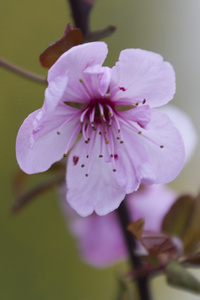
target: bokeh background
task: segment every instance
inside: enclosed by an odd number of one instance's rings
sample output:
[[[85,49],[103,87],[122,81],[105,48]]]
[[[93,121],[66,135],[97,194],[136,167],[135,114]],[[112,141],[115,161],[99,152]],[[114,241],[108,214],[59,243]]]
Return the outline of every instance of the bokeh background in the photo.
[[[44,86],[19,77],[0,67],[0,99],[1,103],[0,114],[1,129],[0,178],[1,190],[0,205],[0,299],[9,300],[47,300],[64,299],[87,300],[108,300],[116,298],[117,273],[125,267],[122,263],[111,268],[100,270],[94,269],[80,261],[75,242],[67,230],[58,201],[57,192],[49,192],[37,199],[17,216],[12,218],[10,211],[14,201],[12,183],[13,174],[19,169],[15,157],[15,140],[18,129],[24,119],[28,114],[42,105],[44,94]],[[200,23],[200,0],[150,0],[137,1],[131,0],[97,0],[91,15],[91,27],[93,31],[111,24],[116,25],[118,29],[114,35],[106,39],[110,52],[106,62],[110,67],[115,63],[121,50],[125,48],[142,48],[163,54],[164,58],[172,63],[175,69],[177,77],[177,92],[173,103],[187,112],[192,119],[197,130],[200,135]],[[62,35],[67,22],[72,22],[67,1],[17,0],[0,0],[0,56],[35,72],[46,75],[46,70],[40,66],[38,58],[41,52],[51,43]],[[197,193],[200,188],[199,168],[200,164],[199,145],[194,156],[178,178],[170,185],[179,192],[188,192]],[[153,280],[152,285],[155,300],[162,299],[199,299],[199,296],[192,295],[168,287],[162,276]],[[195,270],[196,275],[200,278],[200,270]],[[36,174],[32,178],[33,185],[37,178]]]

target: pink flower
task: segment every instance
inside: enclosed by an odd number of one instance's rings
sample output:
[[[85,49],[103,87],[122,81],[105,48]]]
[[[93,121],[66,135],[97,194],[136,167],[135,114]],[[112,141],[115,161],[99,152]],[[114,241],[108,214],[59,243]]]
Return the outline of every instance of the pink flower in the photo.
[[[70,227],[72,233],[76,239],[81,257],[87,263],[96,267],[105,267],[126,259],[128,255],[119,223],[117,214],[114,212],[110,213],[105,216],[99,216],[94,213],[87,217],[80,217],[65,201],[66,188],[64,185],[60,191],[62,210],[66,219],[68,227]],[[151,186],[144,186],[134,193],[127,195],[126,201],[132,220],[135,221],[141,218],[145,219],[145,229],[157,232],[161,232],[161,226],[163,218],[176,199],[176,192],[164,185],[153,185]],[[192,156],[196,147],[197,141],[197,133],[189,117],[181,110],[171,105],[167,105],[164,109],[168,116],[176,122],[177,128],[181,131],[186,151],[187,162]]]
[[[126,259],[128,255],[121,230],[117,215],[115,211],[103,216],[99,216],[94,213],[87,217],[81,217],[69,207],[65,200],[63,200],[62,205],[63,211],[68,220],[68,224],[70,227],[72,234],[76,237],[80,254],[83,260],[88,264],[97,267],[103,268]],[[161,228],[162,219],[173,203],[176,198],[176,193],[168,187],[164,185],[154,185],[150,186],[145,186],[128,196],[126,200],[127,205],[133,221],[141,218],[145,218],[145,229],[159,232]]]
[[[46,89],[43,107],[29,115],[20,128],[17,139],[16,149],[18,162],[21,168],[29,174],[46,171],[54,163],[69,153],[67,167],[67,200],[74,209],[82,216],[86,216],[95,211],[98,215],[103,215],[117,208],[126,195],[137,190],[140,184],[166,183],[174,179],[179,173],[183,166],[184,160],[184,148],[181,136],[169,117],[154,108],[168,103],[172,99],[175,92],[175,75],[172,67],[168,62],[164,62],[161,55],[138,49],[128,49],[121,52],[119,60],[113,68],[102,66],[107,54],[107,45],[102,42],[94,42],[73,47],[62,55],[50,69],[48,75],[48,88]]]

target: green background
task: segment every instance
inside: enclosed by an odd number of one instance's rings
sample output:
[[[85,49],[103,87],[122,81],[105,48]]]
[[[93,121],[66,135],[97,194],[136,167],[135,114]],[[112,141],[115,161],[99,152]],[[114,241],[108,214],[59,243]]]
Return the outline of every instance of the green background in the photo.
[[[17,76],[4,69],[0,68],[0,115],[1,129],[0,182],[1,186],[0,211],[0,299],[7,300],[47,300],[64,299],[87,300],[102,300],[115,299],[116,291],[116,274],[125,267],[121,264],[111,268],[100,270],[94,269],[81,262],[78,255],[75,242],[66,229],[66,224],[61,213],[56,192],[49,192],[36,200],[16,217],[11,216],[10,209],[14,201],[12,182],[13,174],[19,169],[15,157],[15,140],[17,132],[23,120],[28,114],[42,105],[44,96],[44,86],[27,80]],[[175,69],[177,77],[177,92],[173,103],[187,112],[191,116],[199,134],[200,130],[200,120],[199,116],[200,104],[200,0],[167,0],[145,0],[141,1],[125,0],[97,0],[91,15],[91,27],[93,31],[112,24],[118,27],[117,32],[106,40],[110,51],[106,62],[110,67],[115,63],[121,50],[125,48],[142,48],[163,54],[164,58],[172,63]],[[46,75],[46,70],[40,66],[38,58],[41,52],[53,41],[62,36],[66,23],[72,22],[68,4],[64,1],[20,0],[16,1],[8,0],[0,0],[0,56],[25,68],[41,74]],[[180,192],[192,192],[197,193],[199,189],[199,171],[200,163],[198,146],[196,152],[190,163],[186,166],[181,174],[171,185],[175,189]],[[167,287],[162,277],[153,280],[152,284],[155,300],[162,299],[199,299],[199,297],[190,295]],[[33,175],[32,183],[37,179],[37,175]],[[200,279],[200,270],[195,272]]]

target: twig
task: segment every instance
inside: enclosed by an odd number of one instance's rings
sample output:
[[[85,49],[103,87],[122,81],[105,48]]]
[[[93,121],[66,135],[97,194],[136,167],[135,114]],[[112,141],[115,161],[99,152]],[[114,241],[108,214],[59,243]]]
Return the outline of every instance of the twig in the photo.
[[[126,200],[124,199],[121,204],[117,210],[118,216],[120,223],[122,231],[129,255],[130,262],[133,268],[137,271],[142,265],[140,258],[135,254],[136,245],[136,241],[132,233],[130,233],[127,229],[127,227],[132,221],[129,214],[126,204]],[[151,300],[151,296],[149,286],[148,277],[145,273],[145,275],[140,277],[136,279],[141,300]]]
[[[89,34],[89,19],[90,11],[92,7],[92,2],[94,1],[82,0],[69,0],[70,6],[71,6],[72,16],[74,20],[75,26],[81,29],[84,38],[85,37]]]
[[[0,57],[0,66],[1,66],[17,74],[30,80],[32,80],[43,84],[47,84],[47,82],[46,77],[37,74],[29,71],[25,69],[6,60]]]

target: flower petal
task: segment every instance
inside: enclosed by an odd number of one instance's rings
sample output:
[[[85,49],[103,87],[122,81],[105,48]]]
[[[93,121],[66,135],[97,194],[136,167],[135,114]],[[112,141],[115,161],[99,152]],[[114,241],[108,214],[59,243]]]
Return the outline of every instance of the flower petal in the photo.
[[[62,124],[66,119],[65,115],[59,118],[57,114],[47,114],[43,117],[41,108],[28,116],[25,120],[20,129],[18,133],[16,144],[16,153],[18,162],[22,170],[27,173],[30,174],[46,171],[52,164],[62,158],[66,148],[67,142],[70,138],[75,127],[78,121],[75,119],[70,122],[65,126],[64,126],[60,135],[57,134],[58,126]]]
[[[104,216],[99,216],[94,213],[87,217],[80,217],[68,204],[65,199],[66,191],[65,185],[60,191],[61,195],[61,206],[68,225],[72,233],[77,240],[79,251],[82,258],[87,264],[100,268],[107,267],[118,262],[126,259],[128,255],[119,223],[116,212],[112,212]],[[158,232],[161,230],[162,219],[176,199],[176,193],[168,187],[163,185],[155,185],[151,186],[142,186],[137,192],[127,195],[126,203],[133,221],[143,218],[145,221],[145,229]]]
[[[79,77],[87,67],[92,66],[99,64],[101,65],[104,61],[106,57],[108,52],[106,43],[102,42],[93,42],[91,43],[87,43],[73,47],[69,50],[62,54],[53,66],[49,69],[48,76],[48,82],[54,80],[58,76],[62,76],[68,74],[72,77],[79,78]]]
[[[109,88],[111,77],[111,69],[108,67],[103,67],[99,65],[94,65],[96,66],[88,67],[84,72],[84,73],[89,75],[87,81],[90,81],[90,88],[92,88],[92,92],[93,96],[97,98],[97,100],[99,96],[104,96],[108,90]]]
[[[172,105],[168,105],[160,108],[158,109],[168,115],[173,122],[179,131],[183,139],[184,144],[185,148],[185,163],[187,163],[191,158],[195,150],[197,144],[198,138],[196,130],[192,122],[192,121],[186,113],[178,108]]]
[[[112,163],[106,163],[104,159],[99,157],[100,141],[96,140],[94,148],[94,156],[92,160],[91,166],[89,172],[87,171],[90,163],[85,159],[84,163],[85,167],[81,169],[82,159],[82,155],[85,144],[82,138],[75,146],[72,150],[70,154],[68,159],[67,170],[67,200],[74,209],[82,216],[86,216],[90,215],[94,211],[100,215],[104,215],[113,210],[117,208],[125,196],[125,189],[123,185],[127,184],[124,178],[120,185],[116,179],[118,176],[117,172],[113,172]],[[73,159],[74,156],[79,158],[78,163],[74,166]],[[90,173],[88,177],[85,176],[86,173]],[[124,172],[120,175],[123,177]],[[134,181],[132,178],[131,183]]]
[[[163,105],[169,102],[173,98],[175,91],[175,74],[172,66],[168,62],[164,62],[162,57],[158,54],[144,50],[138,49],[127,49],[122,51],[120,55],[119,60],[113,68],[112,71],[111,94],[112,90],[116,90],[116,86],[119,86],[118,90],[113,98],[116,101],[125,98],[130,100],[130,104],[137,102],[141,102],[145,99],[147,103],[150,107],[155,107]]]
[[[158,185],[147,186],[143,186],[136,192],[127,195],[126,201],[132,216],[133,220],[136,221],[142,217],[145,221],[144,229],[159,232],[161,231],[162,220],[176,199],[176,192],[165,185],[157,184]]]
[[[58,76],[59,78],[66,77],[67,79],[64,83],[63,87],[65,88],[63,94],[62,100],[58,96],[57,101],[68,101],[73,102],[84,103],[88,103],[94,95],[91,92],[90,81],[87,80],[87,76],[84,72],[87,68],[98,65],[101,65],[104,61],[107,55],[107,45],[103,42],[93,42],[80,45],[73,47],[62,55],[50,69],[48,75],[48,82],[50,83],[53,81],[58,82],[59,86],[61,85],[57,79]]]
[[[140,182],[145,184],[162,183],[168,183],[178,176],[184,164],[184,147],[181,135],[180,134],[171,121],[168,116],[156,110],[151,110],[151,120],[146,128],[141,131],[141,134],[137,134],[133,132],[127,127],[127,129],[123,124],[124,145],[135,168],[136,176]]]

